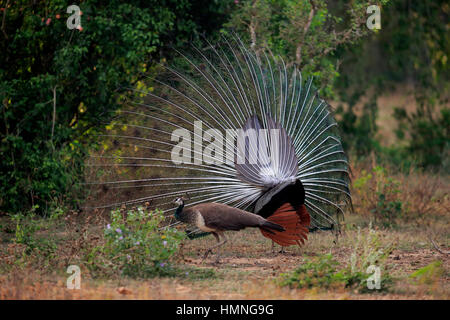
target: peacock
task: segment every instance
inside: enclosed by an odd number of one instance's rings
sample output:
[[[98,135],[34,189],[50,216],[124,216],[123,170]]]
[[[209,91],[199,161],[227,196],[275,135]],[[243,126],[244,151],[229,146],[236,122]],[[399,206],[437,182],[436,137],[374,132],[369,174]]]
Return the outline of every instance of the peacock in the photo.
[[[172,199],[188,193],[191,201],[186,207],[212,202],[219,203],[256,214],[281,226],[294,237],[273,239],[267,230],[260,230],[264,235],[282,246],[299,245],[306,240],[308,230],[325,229],[338,230],[345,211],[351,208],[349,166],[330,105],[320,98],[312,79],[304,79],[296,66],[287,67],[284,60],[265,51],[247,47],[237,36],[225,37],[213,45],[206,40],[203,48],[193,46],[191,52],[176,51],[177,57],[172,66],[161,62],[153,71],[155,76],[141,82],[133,89],[137,98],[127,104],[101,135],[108,142],[90,162],[100,180],[90,181],[91,185],[101,185],[91,197],[102,207],[136,205],[143,203],[162,210],[171,220],[176,209]],[[193,239],[210,233],[193,224],[187,228],[188,236]],[[176,225],[181,221],[169,221],[170,225]]]
[[[271,218],[265,219],[259,215],[252,213],[220,203],[203,203],[184,209],[185,203],[185,199],[182,197],[175,199],[174,203],[178,206],[174,214],[175,218],[180,221],[193,224],[203,231],[209,233],[213,234],[217,241],[217,243],[206,250],[203,260],[207,258],[208,254],[212,252],[212,249],[217,248],[225,244],[228,240],[224,232],[227,231],[238,231],[250,227],[255,227],[260,229],[263,234],[268,234],[271,239],[277,239],[296,238],[295,233],[290,235],[284,227],[271,221]],[[220,254],[218,253],[215,261],[219,262]],[[222,236],[222,241],[219,240]]]

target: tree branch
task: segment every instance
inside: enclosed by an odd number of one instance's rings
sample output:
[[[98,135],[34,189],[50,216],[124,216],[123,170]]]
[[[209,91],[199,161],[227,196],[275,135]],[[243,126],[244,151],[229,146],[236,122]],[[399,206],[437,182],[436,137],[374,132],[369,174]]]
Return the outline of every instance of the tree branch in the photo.
[[[8,39],[8,37],[5,30],[5,22],[7,9],[9,4],[9,0],[7,0],[7,1],[4,8],[2,22],[1,29],[6,39]]]
[[[450,253],[450,251],[444,251],[441,249],[439,247],[433,240],[430,236],[429,239],[433,245],[434,247],[439,253],[449,255]]]
[[[257,39],[256,38],[256,29],[255,16],[252,14],[251,16],[249,28],[251,43],[250,47],[253,49],[255,49]],[[257,1],[254,1],[252,7],[254,10],[256,7],[256,5]]]
[[[306,25],[304,26],[303,31],[302,38],[297,46],[296,51],[296,63],[299,67],[300,66],[302,55],[302,49],[304,41],[306,37],[306,35],[310,27],[316,11],[316,7],[315,3],[311,0],[310,2],[311,6],[311,8]]]
[[[55,85],[56,86],[52,89],[53,93],[53,113],[52,122],[51,139],[51,143],[54,149],[53,141],[54,131],[54,130],[56,119],[56,90],[57,86]]]

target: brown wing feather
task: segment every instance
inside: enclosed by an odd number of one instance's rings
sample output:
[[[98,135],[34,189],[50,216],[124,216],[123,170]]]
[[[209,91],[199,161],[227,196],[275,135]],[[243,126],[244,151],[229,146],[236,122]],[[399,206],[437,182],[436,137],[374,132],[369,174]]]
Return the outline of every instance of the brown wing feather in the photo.
[[[222,204],[218,203],[205,203],[203,204],[199,204],[193,207],[192,210],[198,210],[204,219],[206,227],[222,231],[229,230],[235,230],[235,231],[243,229],[247,227],[260,227],[266,220],[258,215]]]

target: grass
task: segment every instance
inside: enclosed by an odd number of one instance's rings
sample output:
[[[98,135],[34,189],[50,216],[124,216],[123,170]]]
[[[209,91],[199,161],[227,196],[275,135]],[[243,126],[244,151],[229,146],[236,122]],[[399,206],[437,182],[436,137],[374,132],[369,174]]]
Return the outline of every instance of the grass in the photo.
[[[354,184],[358,185],[353,190],[355,211],[347,215],[339,238],[328,232],[311,233],[304,247],[289,247],[286,254],[271,251],[271,242],[254,229],[228,233],[230,241],[221,249],[222,260],[219,265],[214,265],[215,255],[202,262],[202,257],[207,247],[215,240],[212,236],[191,240],[183,240],[181,247],[171,259],[173,270],[170,276],[159,276],[152,278],[134,278],[112,273],[96,274],[87,264],[87,255],[93,248],[105,245],[104,226],[111,222],[107,214],[100,212],[65,212],[46,219],[0,216],[0,299],[450,299],[450,281],[449,255],[439,253],[430,242],[430,237],[445,251],[449,251],[450,229],[448,183],[446,177],[412,171],[406,175],[384,167],[383,175],[373,174],[371,179],[365,179],[377,164],[364,163],[352,168]],[[369,258],[377,253],[378,248],[387,248],[394,246],[383,262],[383,270],[393,281],[382,290],[366,290],[353,286],[340,285],[327,287],[319,285],[313,281],[307,286],[280,286],[281,273],[290,276],[315,269],[321,278],[320,258],[329,255],[336,263],[334,267],[336,272],[348,269],[357,252],[362,258],[364,251]],[[67,267],[73,264],[81,267],[81,290],[70,290],[66,289]],[[390,201],[403,203],[401,213],[390,216],[383,206]],[[357,239],[371,234],[370,227],[377,236],[373,243]],[[387,181],[386,176],[394,180],[395,190],[383,184],[394,182]],[[378,203],[380,192],[385,194],[387,202]],[[378,210],[384,213],[383,219],[377,218]],[[360,272],[368,265],[360,264]]]

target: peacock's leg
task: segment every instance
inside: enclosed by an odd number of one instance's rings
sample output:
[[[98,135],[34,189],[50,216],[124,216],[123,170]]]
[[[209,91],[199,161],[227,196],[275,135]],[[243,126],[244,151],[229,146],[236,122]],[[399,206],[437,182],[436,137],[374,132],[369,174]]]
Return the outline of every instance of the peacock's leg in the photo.
[[[221,243],[216,245],[218,248],[216,259],[215,263],[219,263],[220,257],[220,248],[221,250],[220,246],[221,246],[227,242],[228,240],[228,239],[222,231],[220,234],[224,240]]]
[[[203,260],[205,260],[209,254],[210,253],[212,253],[212,250],[221,246],[227,242],[228,240],[224,234],[223,232],[218,233],[212,232],[212,233],[215,237],[218,242],[217,244],[209,248],[205,253]],[[223,240],[221,242],[220,239],[219,234],[222,236]],[[216,260],[217,262],[218,260],[219,256]]]
[[[203,258],[203,260],[205,260],[209,254],[210,253],[212,253],[212,249],[216,246],[213,246],[207,249]],[[214,232],[211,232],[216,239],[219,244],[220,240],[220,239],[218,234]]]
[[[284,249],[284,245],[283,247],[282,245],[280,251],[276,254],[275,251],[275,243],[272,239],[272,254],[276,255],[278,254],[282,253],[280,254],[284,254],[285,253]]]

